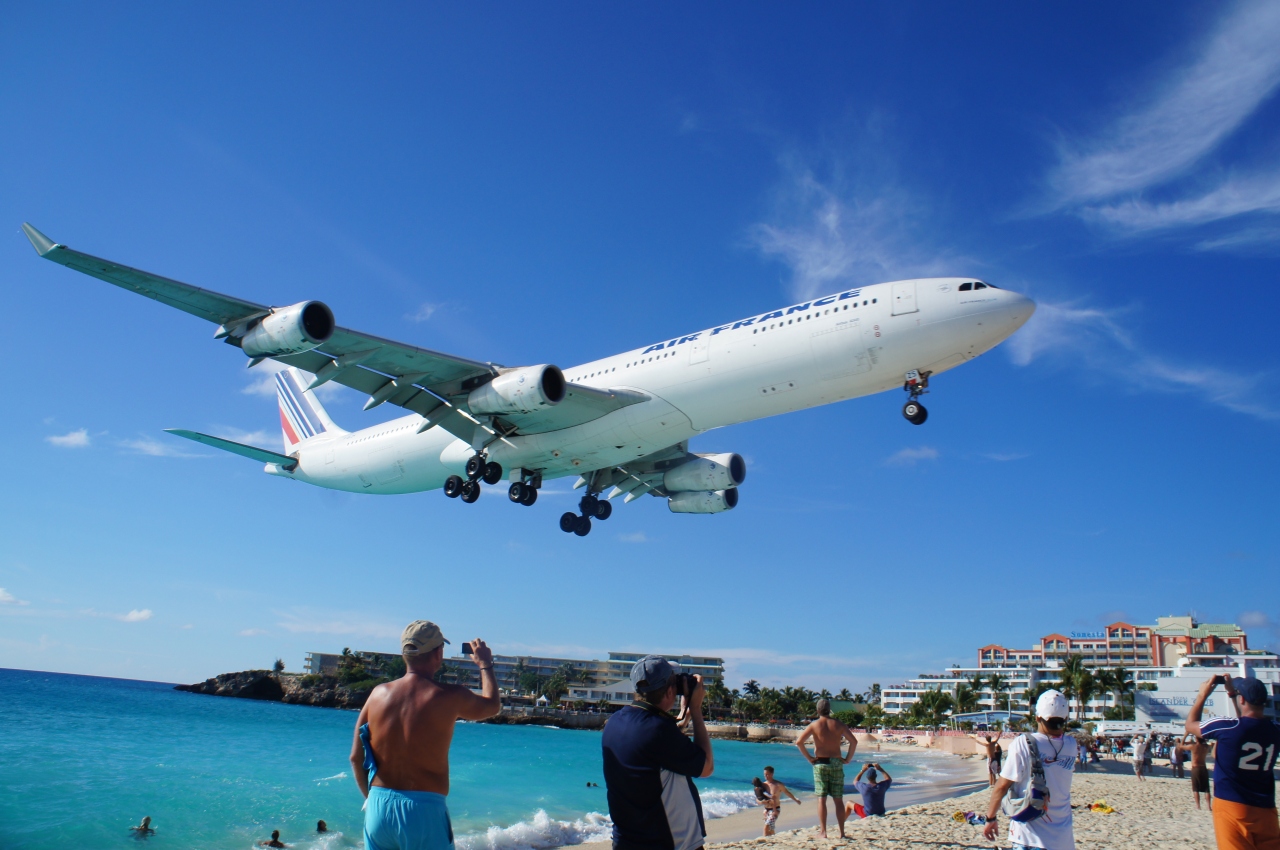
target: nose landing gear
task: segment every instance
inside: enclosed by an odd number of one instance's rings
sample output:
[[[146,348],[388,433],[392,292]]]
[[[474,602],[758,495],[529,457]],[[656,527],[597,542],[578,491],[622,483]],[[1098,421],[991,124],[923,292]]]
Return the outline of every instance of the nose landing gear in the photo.
[[[927,419],[928,411],[917,399],[928,391],[930,371],[920,372],[916,370],[912,370],[907,373],[903,388],[909,397],[902,410],[903,416],[910,422],[915,425],[923,424]]]

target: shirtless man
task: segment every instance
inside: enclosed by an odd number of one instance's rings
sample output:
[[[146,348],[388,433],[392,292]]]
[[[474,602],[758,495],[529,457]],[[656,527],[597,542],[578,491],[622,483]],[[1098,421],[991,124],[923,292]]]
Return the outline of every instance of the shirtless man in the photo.
[[[999,743],[1000,733],[996,732],[993,738],[991,734],[986,734],[981,737],[975,734],[970,734],[969,737],[976,741],[986,754],[989,776],[989,786],[994,786],[998,778],[1001,769],[1002,749]]]
[[[845,837],[846,810],[843,804],[844,766],[853,759],[857,745],[857,741],[852,731],[846,726],[830,716],[830,702],[826,699],[818,699],[816,706],[819,717],[807,726],[796,741],[796,746],[813,767],[815,791],[818,801],[818,812],[820,837],[826,839],[827,808],[826,797],[832,796],[841,839]],[[848,756],[841,757],[842,740],[849,742]],[[812,738],[814,746],[814,755],[809,754],[806,744]]]
[[[801,802],[785,785],[774,778],[774,769],[771,765],[763,768],[764,778],[764,786],[767,790],[769,797],[769,802],[762,803],[766,807],[764,836],[774,835],[778,814],[780,810],[784,793],[799,805]]]
[[[1190,773],[1191,783],[1197,809],[1201,808],[1200,793],[1206,793],[1208,809],[1212,812],[1212,792],[1206,762],[1210,747],[1207,741],[1194,735],[1187,735],[1183,744],[1190,750]]]
[[[376,687],[358,716],[350,760],[357,785],[367,799],[364,828],[364,844],[367,850],[452,850],[452,832],[445,802],[449,789],[449,752],[456,719],[481,720],[498,714],[501,708],[490,649],[479,638],[470,642],[470,653],[480,670],[482,696],[463,686],[437,683],[433,678],[443,662],[445,638],[436,624],[421,619],[407,625],[400,640],[407,671],[402,678]]]

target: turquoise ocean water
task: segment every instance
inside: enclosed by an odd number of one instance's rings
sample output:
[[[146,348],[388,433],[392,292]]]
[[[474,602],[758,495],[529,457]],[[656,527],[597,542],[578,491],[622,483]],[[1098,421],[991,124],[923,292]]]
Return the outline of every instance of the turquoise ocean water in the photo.
[[[282,840],[296,848],[361,848],[361,800],[348,763],[355,712],[186,694],[166,684],[0,669],[0,848],[94,848],[247,850],[279,828]],[[452,787],[449,804],[460,850],[540,848],[608,838],[604,788],[587,788],[588,781],[603,784],[599,733],[539,727],[513,727],[463,723],[457,728],[451,757]],[[716,741],[716,775],[697,781],[709,816],[724,816],[751,804],[750,781],[766,763],[776,766],[779,778],[799,793],[811,789],[811,768],[792,746]],[[921,784],[947,772],[938,755],[879,755],[899,785]],[[149,814],[158,833],[144,841],[133,838],[127,828]],[[319,818],[334,832],[322,838],[313,831]]]

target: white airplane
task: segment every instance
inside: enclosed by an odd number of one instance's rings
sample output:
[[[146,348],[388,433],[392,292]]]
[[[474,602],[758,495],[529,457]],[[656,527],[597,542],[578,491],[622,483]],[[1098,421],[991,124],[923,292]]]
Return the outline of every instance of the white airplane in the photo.
[[[858,287],[647,345],[564,370],[552,365],[507,367],[445,354],[337,327],[331,310],[319,300],[272,308],[195,287],[75,251],[22,224],[39,256],[216,323],[215,337],[244,351],[251,367],[269,358],[290,367],[276,375],[284,450],[280,453],[182,429],[170,433],[265,463],[265,472],[340,491],[396,495],[442,488],[447,496],[472,504],[486,485],[508,478],[510,501],[532,506],[543,481],[577,474],[585,491],[577,512],[561,515],[560,529],[585,537],[593,520],[609,519],[616,496],[626,503],[646,494],[662,497],[675,513],[717,513],[735,508],[747,465],[738,453],[694,454],[687,451],[690,438],[716,428],[900,388],[908,394],[902,413],[912,424],[923,424],[928,413],[919,400],[931,378],[989,351],[1023,325],[1036,309],[1033,300],[974,278],[917,279]],[[328,416],[313,390],[331,380],[369,395],[365,410],[387,403],[404,408],[410,415],[354,432],[343,431]]]

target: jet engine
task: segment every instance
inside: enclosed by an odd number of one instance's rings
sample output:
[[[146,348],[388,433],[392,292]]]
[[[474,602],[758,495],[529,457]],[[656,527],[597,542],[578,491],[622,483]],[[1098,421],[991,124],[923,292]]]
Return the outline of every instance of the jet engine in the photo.
[[[704,491],[723,491],[738,487],[744,482],[746,474],[745,460],[736,453],[699,455],[667,471],[663,478],[663,487],[669,492]]]
[[[308,301],[275,310],[252,327],[241,339],[241,349],[250,357],[270,357],[301,353],[314,349],[329,340],[335,330],[335,321],[332,312],[324,303],[317,301]]]
[[[560,369],[553,365],[539,365],[516,369],[502,373],[489,382],[471,391],[467,398],[468,406],[473,414],[505,414],[528,413],[558,404],[566,396],[566,381]]]
[[[668,499],[668,507],[672,513],[696,513],[703,514],[723,512],[734,508],[738,504],[739,496],[736,488],[713,491],[690,491],[673,493]]]

